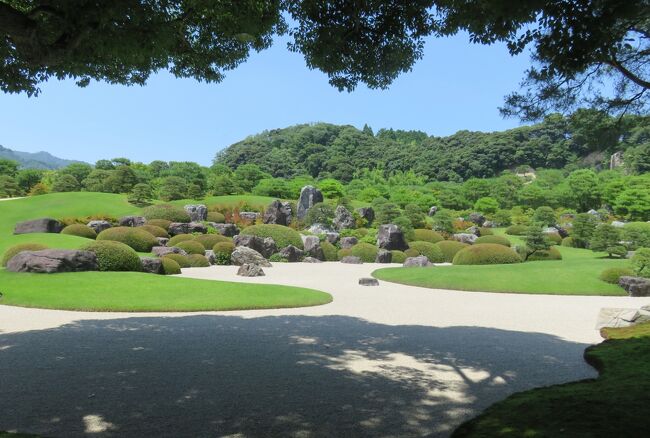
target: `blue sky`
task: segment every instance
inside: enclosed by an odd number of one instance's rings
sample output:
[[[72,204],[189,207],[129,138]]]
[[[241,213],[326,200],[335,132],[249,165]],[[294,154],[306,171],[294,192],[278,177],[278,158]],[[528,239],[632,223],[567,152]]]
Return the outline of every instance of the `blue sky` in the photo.
[[[375,130],[384,127],[421,130],[433,135],[448,135],[462,129],[492,131],[519,126],[518,120],[501,118],[497,109],[506,94],[516,89],[529,62],[527,56],[511,57],[503,45],[483,46],[469,44],[466,35],[428,41],[423,59],[414,66],[413,71],[400,76],[388,90],[372,90],[362,87],[351,93],[340,92],[330,86],[324,73],[309,70],[300,54],[289,52],[281,39],[269,50],[252,54],[248,61],[232,72],[219,84],[203,84],[190,79],[177,79],[166,73],[157,74],[143,87],[131,87],[94,83],[85,88],[78,88],[73,81],[51,81],[41,86],[42,94],[35,98],[19,95],[0,94],[0,144],[11,149],[32,152],[44,150],[61,157],[93,162],[98,159],[124,156],[133,160],[148,162],[155,159],[198,162],[209,165],[216,152],[241,139],[264,130],[311,122],[325,122],[362,127],[366,122]]]

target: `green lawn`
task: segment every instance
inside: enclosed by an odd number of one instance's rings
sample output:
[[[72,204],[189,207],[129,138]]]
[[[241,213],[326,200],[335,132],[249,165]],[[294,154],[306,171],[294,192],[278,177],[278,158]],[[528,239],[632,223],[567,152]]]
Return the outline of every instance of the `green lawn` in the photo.
[[[650,429],[650,405],[647,401],[650,388],[650,322],[629,328],[605,330],[607,341],[586,350],[585,359],[600,372],[599,378],[532,390],[516,394],[490,407],[478,417],[460,426],[453,434],[454,438],[505,437],[637,437],[648,436]]]
[[[386,268],[377,270],[373,274],[377,279],[404,284],[432,288],[471,291],[502,292],[538,294],[591,295],[626,295],[625,291],[618,286],[601,281],[598,276],[606,268],[626,265],[629,261],[616,259],[605,259],[604,255],[587,250],[564,247],[558,247],[563,256],[563,260],[555,261],[542,261],[503,265],[489,265],[471,266],[467,265],[424,268]]]

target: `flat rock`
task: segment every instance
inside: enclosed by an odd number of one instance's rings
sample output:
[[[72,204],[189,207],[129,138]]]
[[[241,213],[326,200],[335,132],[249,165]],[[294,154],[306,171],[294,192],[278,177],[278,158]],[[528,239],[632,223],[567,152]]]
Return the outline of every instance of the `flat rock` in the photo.
[[[379,283],[377,279],[369,277],[359,278],[358,284],[364,286],[379,286]]]
[[[457,233],[452,236],[453,239],[462,243],[473,244],[476,240],[479,237],[475,234],[469,233]]]
[[[118,220],[119,226],[134,227],[138,227],[146,224],[146,220],[147,219],[141,216],[125,216],[121,218]]]
[[[646,297],[650,296],[650,279],[639,277],[627,276],[623,276],[619,278],[619,285],[628,292],[629,296],[634,297]]]
[[[282,248],[278,253],[289,262],[298,262],[304,258],[304,252],[300,249],[292,245]]]
[[[363,262],[361,258],[356,256],[344,256],[340,261],[341,263],[352,264],[362,264]]]
[[[245,264],[258,265],[264,267],[272,267],[271,263],[267,260],[258,252],[253,249],[244,246],[236,247],[231,256],[232,264],[241,266]]]
[[[78,250],[69,250],[47,249],[38,251],[24,251],[19,253],[9,260],[6,269],[11,272],[50,273],[70,272],[93,271],[99,270],[96,256],[93,252]]]
[[[173,236],[180,234],[187,234],[198,233],[203,234],[207,233],[207,226],[200,222],[194,222],[186,223],[174,222],[169,225],[168,229],[168,233]]]
[[[178,254],[186,256],[189,255],[183,249],[176,247],[158,246],[154,246],[151,251],[154,255],[158,257],[162,257],[168,254]]]
[[[320,260],[313,257],[307,257],[303,258],[302,262],[307,263],[322,263],[324,262]]]
[[[403,264],[403,267],[426,267],[433,266],[433,264],[429,261],[427,257],[422,255],[420,256],[407,258]]]
[[[162,260],[160,258],[148,257],[141,257],[143,272],[147,273],[158,274],[164,274],[164,269],[162,264]]]
[[[50,218],[42,218],[38,219],[20,222],[15,225],[14,234],[43,233],[59,233],[63,228],[63,224],[57,220]]]
[[[239,268],[236,275],[247,277],[251,277],[266,276],[261,266],[254,264],[242,264]]]
[[[91,228],[98,234],[102,231],[112,227],[112,225],[110,222],[103,220],[94,220],[87,223],[87,226]]]

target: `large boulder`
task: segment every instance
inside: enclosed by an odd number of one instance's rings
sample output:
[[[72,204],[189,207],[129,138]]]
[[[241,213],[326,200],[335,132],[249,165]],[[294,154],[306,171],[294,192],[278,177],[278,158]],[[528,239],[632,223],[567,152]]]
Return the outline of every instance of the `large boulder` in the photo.
[[[650,279],[640,277],[626,276],[621,276],[619,280],[618,284],[624,289],[628,292],[629,296],[634,297],[646,297],[650,296]]]
[[[379,283],[377,279],[370,277],[359,278],[358,284],[362,286],[379,286]]]
[[[320,260],[324,260],[325,258],[320,242],[320,239],[316,236],[307,236],[303,238],[304,252],[306,255]]]
[[[91,228],[98,234],[102,231],[112,227],[112,225],[110,222],[103,220],[94,220],[87,223],[87,226]]]
[[[268,258],[273,254],[277,252],[277,247],[275,242],[273,238],[269,237],[264,238],[256,236],[250,235],[245,235],[239,234],[233,238],[233,242],[236,247],[242,246],[247,247],[253,249],[262,255],[263,257]]]
[[[158,257],[162,257],[168,254],[178,254],[186,256],[188,255],[187,252],[180,248],[176,247],[158,246],[154,246],[151,251],[154,255]]]
[[[356,222],[353,215],[347,208],[342,205],[338,205],[335,211],[335,216],[333,220],[333,225],[336,230],[341,230],[345,229],[354,228]]]
[[[391,224],[384,224],[379,227],[377,238],[377,246],[382,249],[391,250],[398,250],[402,251],[407,249],[408,246],[405,240],[404,235],[397,225]]]
[[[167,246],[168,243],[170,239],[166,237],[156,237],[156,238],[158,242],[158,246]]]
[[[212,227],[220,234],[227,237],[232,237],[239,234],[239,229],[235,224],[229,223],[222,223],[208,222],[208,225]]]
[[[6,269],[13,272],[49,273],[91,271],[95,271],[99,269],[95,253],[90,251],[47,249],[38,251],[24,251],[19,253],[8,261]]]
[[[304,252],[300,249],[292,245],[282,248],[279,252],[280,256],[287,260],[289,262],[298,262],[302,260],[304,256]]]
[[[211,265],[215,265],[217,263],[216,256],[213,250],[206,250],[204,254],[206,258]]]
[[[324,199],[321,191],[314,187],[309,185],[302,188],[301,191],[297,206],[297,210],[296,214],[297,218],[302,220],[306,215],[308,210],[314,205],[318,203],[323,202]]]
[[[236,275],[247,277],[252,277],[265,276],[263,269],[259,265],[253,264],[242,264],[239,268]]]
[[[428,260],[429,259],[425,256],[421,255],[422,256],[412,257],[408,257],[403,264],[403,267],[426,267],[434,265]]]
[[[347,249],[351,248],[358,243],[358,239],[356,237],[352,236],[348,236],[340,239],[340,247],[343,249]]]
[[[247,211],[243,211],[238,214],[241,221],[245,222],[248,224],[255,224],[257,220],[260,216],[260,213]]]
[[[363,207],[356,210],[360,217],[366,220],[367,224],[368,225],[372,224],[375,218],[375,213],[373,208],[371,207]]]
[[[388,250],[383,249],[379,249],[376,256],[375,263],[391,263],[392,261],[392,252]]]
[[[327,232],[326,234],[325,232],[325,237],[328,242],[332,244],[336,244],[338,241],[340,237],[340,234],[337,232]]]
[[[253,264],[258,265],[264,267],[272,267],[271,263],[267,260],[258,252],[253,249],[244,246],[236,247],[231,256],[232,264],[240,266],[246,264]]]
[[[340,261],[341,263],[352,264],[363,264],[363,262],[361,258],[356,256],[344,256]]]
[[[174,222],[169,225],[168,229],[168,233],[172,236],[180,234],[186,234],[199,233],[203,234],[207,233],[207,226],[200,222],[181,223],[179,222]]]
[[[119,226],[132,227],[138,227],[146,224],[146,218],[142,216],[125,216],[121,218],[118,220]]]
[[[472,244],[476,241],[477,237],[477,235],[476,234],[466,233],[456,233],[458,234],[453,234],[452,239],[461,242],[461,243]]]
[[[55,219],[49,218],[42,218],[38,219],[20,222],[15,225],[14,234],[43,233],[60,233],[63,228],[63,224]]]
[[[292,213],[291,204],[288,202],[283,202],[279,200],[275,200],[268,206],[264,214],[263,219],[264,224],[273,224],[282,225],[286,226],[290,224],[292,219]]]
[[[482,226],[486,220],[485,216],[483,214],[476,212],[474,212],[469,215],[469,220],[479,226]]]
[[[207,216],[208,210],[206,206],[202,204],[195,205],[185,205],[184,208],[190,217],[190,221],[194,222],[198,222],[207,220]]]
[[[162,260],[160,258],[146,257],[141,257],[142,267],[143,272],[147,273],[158,274],[164,274],[164,269],[162,264]]]

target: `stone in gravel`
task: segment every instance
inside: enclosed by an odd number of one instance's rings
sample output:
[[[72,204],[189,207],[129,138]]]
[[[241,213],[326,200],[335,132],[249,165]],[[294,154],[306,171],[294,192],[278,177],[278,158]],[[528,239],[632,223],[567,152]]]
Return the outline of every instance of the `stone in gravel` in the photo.
[[[360,278],[358,282],[359,285],[366,286],[379,286],[379,283],[377,279],[373,278]]]
[[[242,264],[239,268],[236,275],[247,277],[252,277],[265,276],[263,269],[259,265],[253,264]]]
[[[203,234],[207,233],[207,227],[202,223],[198,222],[182,223],[178,222],[174,222],[169,225],[168,229],[168,233],[173,236],[180,234],[186,234],[199,233]]]
[[[246,264],[251,264],[258,265],[264,267],[272,267],[271,263],[267,260],[258,252],[253,249],[243,246],[238,246],[233,252],[231,256],[232,264],[240,266]]]
[[[335,211],[335,216],[333,220],[333,225],[335,229],[339,231],[345,229],[353,228],[355,224],[355,220],[353,215],[347,208],[342,205],[338,205]]]
[[[278,253],[289,262],[299,262],[304,256],[304,252],[300,249],[292,245],[282,248]]]
[[[352,264],[362,264],[363,262],[361,258],[356,256],[344,256],[340,261],[341,263]]]
[[[646,297],[650,296],[650,279],[640,277],[628,276],[623,276],[619,278],[619,285],[628,292],[629,296],[634,297]]]
[[[62,223],[54,219],[50,218],[42,218],[38,219],[20,222],[16,224],[14,230],[14,234],[43,233],[59,233],[63,228]]]
[[[206,206],[202,204],[195,205],[185,205],[184,208],[190,217],[190,221],[194,222],[198,222],[207,220],[207,216],[208,210]]]
[[[93,271],[98,270],[98,266],[96,256],[93,252],[78,250],[69,250],[48,249],[37,251],[22,251],[9,260],[6,267],[7,271],[14,272],[47,273]]]
[[[352,236],[347,236],[349,237],[344,237],[340,239],[340,247],[343,249],[348,249],[352,247],[358,243],[358,239],[357,238]]]
[[[432,263],[430,263],[426,256],[419,256],[415,257],[411,257],[407,258],[403,264],[403,267],[425,267],[432,266]]]
[[[320,243],[320,239],[316,236],[306,236],[303,238],[304,252],[306,255],[320,260],[324,260],[324,253],[321,247]]]
[[[377,238],[377,246],[382,249],[391,250],[398,250],[402,251],[407,249],[408,246],[404,238],[403,232],[402,232],[397,225],[391,224],[384,224],[379,227]]]
[[[161,258],[145,257],[141,257],[143,272],[147,273],[158,274],[163,274],[164,272]]]
[[[376,256],[375,263],[391,263],[392,261],[392,252],[387,250],[381,249],[379,249]]]
[[[110,222],[103,220],[95,220],[88,222],[87,226],[91,228],[98,234],[102,231],[112,227],[112,225]]]
[[[260,253],[263,257],[268,258],[273,254],[277,252],[277,247],[275,242],[273,238],[269,237],[263,238],[258,236],[246,235],[239,234],[233,238],[233,242],[237,247],[242,246],[250,248]]]
[[[324,262],[320,260],[313,257],[305,257],[302,261],[305,263],[322,263]]]
[[[126,216],[121,218],[120,218],[118,222],[120,226],[131,227],[138,227],[146,224],[146,220],[147,219],[141,216]]]
[[[153,247],[151,251],[154,255],[158,257],[162,257],[168,254],[178,254],[186,256],[189,255],[183,249],[176,247],[157,246]]]

